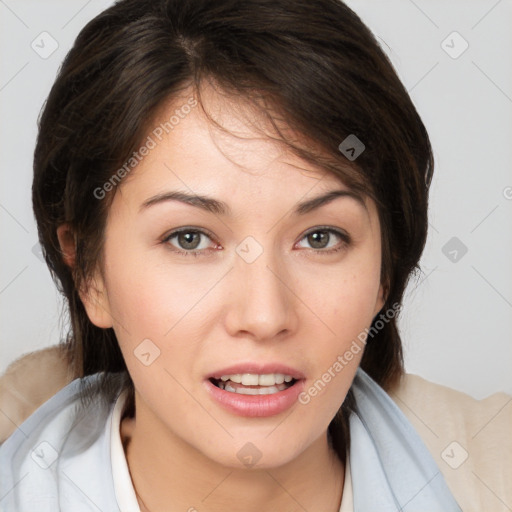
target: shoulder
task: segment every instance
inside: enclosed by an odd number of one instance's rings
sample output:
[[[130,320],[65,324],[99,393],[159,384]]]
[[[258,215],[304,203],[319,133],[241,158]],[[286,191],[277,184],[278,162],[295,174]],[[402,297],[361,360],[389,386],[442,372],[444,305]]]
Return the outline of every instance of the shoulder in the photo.
[[[485,510],[502,511],[509,510],[512,503],[512,420],[512,396],[502,393],[496,393],[482,400],[478,400],[462,392],[434,383],[412,374],[405,374],[397,386],[387,392],[417,431],[437,463],[455,497],[465,512]]]
[[[40,512],[50,512],[65,504],[70,506],[61,510],[91,510],[90,506],[84,506],[90,500],[104,510],[114,510],[113,486],[110,459],[111,416],[116,396],[102,394],[104,379],[111,380],[115,383],[122,381],[114,374],[94,374],[71,382],[56,393],[26,419],[5,441],[0,447],[0,496],[4,496],[7,503],[0,501],[5,510],[33,510],[35,506]],[[82,393],[87,388],[90,400],[82,401]]]
[[[0,409],[3,413],[0,417],[0,444],[13,433],[15,429],[39,407],[74,379],[67,358],[65,348],[60,344],[23,355],[11,364],[0,378]]]

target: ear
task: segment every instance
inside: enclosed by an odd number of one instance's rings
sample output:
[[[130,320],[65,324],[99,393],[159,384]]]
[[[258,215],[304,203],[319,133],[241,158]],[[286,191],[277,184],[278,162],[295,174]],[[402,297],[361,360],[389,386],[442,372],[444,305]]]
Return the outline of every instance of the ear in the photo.
[[[110,311],[110,306],[104,279],[98,268],[91,277],[85,283],[81,283],[79,294],[88,316],[91,322],[98,327],[103,328],[109,328],[113,326],[112,317]],[[73,270],[76,258],[76,243],[75,236],[69,224],[62,224],[57,229],[57,235],[63,259],[66,264]]]
[[[69,224],[65,223],[57,227],[57,235],[63,260],[70,268],[73,268],[75,263],[75,255],[76,247],[74,234]]]

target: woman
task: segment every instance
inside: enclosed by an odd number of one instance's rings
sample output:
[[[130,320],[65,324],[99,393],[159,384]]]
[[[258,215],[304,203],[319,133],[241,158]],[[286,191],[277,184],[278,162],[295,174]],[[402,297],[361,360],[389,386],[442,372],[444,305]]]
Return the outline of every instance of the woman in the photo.
[[[46,262],[68,301],[72,330],[64,347],[75,379],[34,412],[0,448],[2,505],[5,510],[85,510],[160,511],[221,509],[338,511],[401,510],[457,511],[462,510],[417,432],[388,395],[403,376],[401,344],[396,322],[407,280],[417,268],[427,235],[427,208],[433,161],[428,135],[408,95],[371,33],[351,10],[338,1],[122,0],[96,17],[82,31],[65,60],[42,113],[34,161],[33,204]]]

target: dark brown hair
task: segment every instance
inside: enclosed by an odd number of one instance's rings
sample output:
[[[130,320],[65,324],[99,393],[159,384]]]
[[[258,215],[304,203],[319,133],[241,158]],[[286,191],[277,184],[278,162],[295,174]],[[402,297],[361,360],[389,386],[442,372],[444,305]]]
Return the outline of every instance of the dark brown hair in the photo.
[[[273,125],[280,141],[302,158],[338,176],[347,185],[376,200],[382,232],[382,282],[387,284],[387,299],[382,312],[400,303],[409,277],[416,269],[426,240],[428,191],[433,169],[433,156],[427,132],[408,94],[372,33],[352,10],[337,0],[121,0],[89,22],[81,31],[63,63],[39,119],[39,132],[34,157],[33,205],[43,252],[53,277],[68,301],[72,329],[64,343],[77,378],[99,372],[120,372],[124,385],[130,388],[133,408],[133,385],[112,329],[100,329],[90,322],[77,291],[101,259],[105,222],[114,192],[99,201],[94,194],[132,154],[144,139],[161,106],[185,88],[192,87],[200,101],[200,86],[206,79],[230,96],[252,103]],[[385,390],[394,385],[403,373],[401,342],[395,317],[369,337],[361,366]],[[65,222],[70,224],[76,239],[76,262],[72,269],[64,262],[57,237],[57,227]],[[342,460],[347,439],[347,408],[342,408],[328,429]],[[355,135],[366,148],[353,162],[337,148],[348,135]],[[283,136],[276,125],[279,118],[301,135],[299,143]]]

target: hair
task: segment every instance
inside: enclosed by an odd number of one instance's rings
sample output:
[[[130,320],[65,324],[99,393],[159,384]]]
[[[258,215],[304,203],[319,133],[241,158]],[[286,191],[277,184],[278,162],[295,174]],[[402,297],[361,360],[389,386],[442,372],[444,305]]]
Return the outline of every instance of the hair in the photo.
[[[208,81],[230,96],[252,104],[273,126],[280,142],[303,159],[336,175],[348,186],[372,198],[377,206],[382,236],[381,282],[386,285],[386,301],[381,311],[396,310],[411,275],[417,271],[427,235],[428,192],[434,165],[429,136],[408,94],[374,36],[353,11],[337,0],[120,0],[93,19],[82,29],[63,63],[38,120],[38,136],[34,156],[33,205],[43,253],[55,283],[67,299],[71,329],[63,342],[76,378],[103,372],[105,388],[110,374],[118,374],[122,387],[130,390],[130,409],[134,415],[134,388],[113,330],[98,328],[88,318],[78,291],[101,261],[105,226],[115,188],[102,200],[95,199],[94,190],[103,186],[141,144],[162,106],[190,87],[201,104],[200,86]],[[383,389],[390,389],[404,373],[402,350],[396,315],[377,330],[378,314],[372,322],[372,336],[368,337],[361,366]],[[328,429],[333,445],[343,461],[348,440],[348,415],[353,404],[350,392]],[[66,265],[59,245],[57,227],[67,222],[75,237],[76,260],[73,266]],[[365,150],[352,162],[338,147],[351,134],[364,143]],[[279,132],[279,119],[301,136],[293,141]]]

